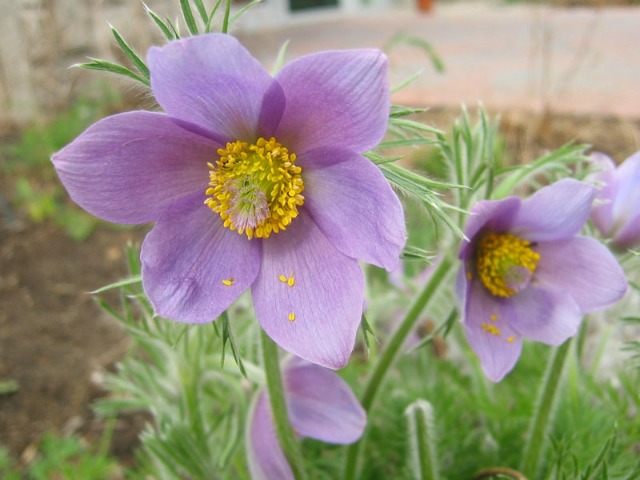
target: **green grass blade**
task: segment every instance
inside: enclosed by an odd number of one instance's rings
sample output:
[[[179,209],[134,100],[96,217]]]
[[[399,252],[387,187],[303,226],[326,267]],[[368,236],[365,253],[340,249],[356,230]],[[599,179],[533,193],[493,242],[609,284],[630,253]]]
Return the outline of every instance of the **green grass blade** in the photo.
[[[121,65],[106,61],[97,59],[91,59],[91,62],[76,64],[73,66],[82,68],[112,73],[123,76],[128,77],[141,83],[148,87],[150,86],[150,81],[127,68]]]
[[[180,5],[184,20],[189,30],[192,35],[198,35],[199,31],[188,0],[180,0]]]
[[[112,32],[118,44],[123,51],[131,61],[132,61],[136,68],[144,78],[149,79],[149,70],[145,63],[140,57],[130,46],[113,26],[109,24]]]
[[[203,3],[202,0],[193,0],[193,4],[194,4],[202,20],[203,24],[207,24],[209,19],[207,13],[206,8]]]
[[[176,37],[169,27],[165,24],[163,20],[145,4],[143,3],[145,9],[147,13],[152,20],[160,30],[167,40],[171,41],[176,39]]]

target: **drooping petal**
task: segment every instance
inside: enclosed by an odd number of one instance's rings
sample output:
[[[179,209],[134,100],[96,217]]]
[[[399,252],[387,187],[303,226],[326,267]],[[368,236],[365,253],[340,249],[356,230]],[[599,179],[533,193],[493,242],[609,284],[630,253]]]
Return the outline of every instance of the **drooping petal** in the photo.
[[[397,196],[378,168],[365,158],[345,150],[330,149],[314,150],[316,156],[330,155],[337,162],[328,167],[304,169],[305,195],[305,204],[304,208],[308,208],[316,224],[329,240],[344,254],[384,268],[390,271],[397,266],[400,254],[406,240],[406,231],[402,206]],[[315,156],[312,151],[308,156]]]
[[[617,189],[616,184],[615,165],[611,158],[604,154],[600,153],[593,153],[590,158],[590,163],[598,170],[588,177],[588,180],[596,182],[599,189],[597,199],[592,208],[591,214],[591,218],[594,224],[603,236],[608,236],[611,232],[613,225],[613,207],[615,196]]]
[[[564,292],[538,286],[531,285],[503,304],[498,318],[508,319],[512,328],[524,337],[550,345],[557,346],[576,334],[582,318],[582,313],[575,300]]]
[[[616,246],[624,248],[630,248],[640,244],[640,205],[639,203],[638,210],[634,216],[629,218],[627,222],[614,237],[614,242]]]
[[[294,480],[294,476],[278,441],[267,394],[265,391],[261,391],[252,405],[249,415],[245,440],[249,468],[252,480]]]
[[[513,222],[512,233],[533,242],[565,239],[570,238],[578,234],[588,220],[594,199],[597,194],[597,189],[591,185],[572,179],[566,178],[542,188],[523,202]]]
[[[141,252],[143,285],[146,293],[158,314],[177,321],[192,323],[201,323],[215,320],[254,281],[260,267],[261,244],[223,227],[220,217],[203,204],[204,194],[189,197],[173,206],[165,213],[144,240]]]
[[[361,154],[375,147],[383,137],[387,126],[390,102],[386,57],[378,50],[346,50],[322,52],[302,57],[286,65],[275,77],[284,90],[286,106],[276,137],[294,153],[301,155],[316,147],[333,146],[348,149]]]
[[[195,124],[209,131],[212,137],[221,142],[241,140],[251,142],[256,141],[263,99],[274,81],[256,59],[231,35],[219,34],[206,34],[174,41],[160,47],[152,47],[147,55],[153,94],[166,113],[173,117]]]
[[[330,443],[345,444],[353,443],[360,438],[366,425],[366,414],[356,398],[348,384],[332,371],[307,362],[300,359],[292,358],[285,366],[283,370],[283,378],[289,415],[292,427],[302,436],[309,437]]]
[[[487,231],[502,233],[508,230],[517,211],[521,204],[520,198],[515,197],[510,197],[500,200],[484,200],[477,203],[472,209],[466,223],[464,233],[468,240],[462,242],[459,254],[459,258],[463,260],[469,260],[473,254],[476,242],[475,236],[482,230],[486,228]]]
[[[619,166],[615,174],[617,191],[613,204],[612,211],[614,226],[616,232],[614,240],[617,245],[628,247],[640,242],[640,151],[627,159]]]
[[[205,192],[208,182],[207,162],[213,158],[219,146],[210,140],[182,129],[164,114],[139,111],[110,116],[91,126],[64,149],[53,155],[52,160],[62,182],[73,200],[90,213],[108,221],[125,224],[138,224],[157,220],[164,210],[179,198],[197,191]]]
[[[306,212],[302,212],[285,231],[271,236],[263,242],[263,253],[261,270],[252,288],[256,316],[265,332],[284,349],[304,359],[329,368],[337,369],[345,366],[353,349],[357,330],[361,319],[364,294],[364,277],[357,260],[346,256],[335,248],[308,216]]]
[[[622,298],[627,288],[626,278],[622,269],[608,249],[594,239],[579,236],[572,239],[540,243],[535,250],[540,254],[540,258],[537,269],[534,274],[535,283],[540,285],[571,296],[578,304],[583,314],[607,307]]]
[[[466,293],[464,316],[464,325],[467,338],[472,348],[480,360],[481,365],[486,375],[491,381],[498,382],[514,367],[520,355],[522,347],[522,338],[511,326],[509,318],[501,313],[505,303],[510,300],[494,297],[483,287],[479,281],[473,280],[468,286]]]

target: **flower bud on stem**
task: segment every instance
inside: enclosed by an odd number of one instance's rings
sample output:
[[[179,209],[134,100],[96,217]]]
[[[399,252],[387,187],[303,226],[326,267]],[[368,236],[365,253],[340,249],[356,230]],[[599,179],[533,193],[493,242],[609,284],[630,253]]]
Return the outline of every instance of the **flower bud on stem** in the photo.
[[[374,404],[379,389],[382,385],[388,371],[395,361],[399,354],[406,338],[413,329],[423,310],[437,291],[448,275],[453,261],[446,255],[436,268],[423,290],[418,296],[398,328],[394,333],[381,355],[368,381],[361,399],[361,403],[366,412],[370,412]],[[343,479],[350,480],[356,478],[358,468],[359,458],[363,449],[366,434],[366,430],[360,441],[351,445],[348,450]]]

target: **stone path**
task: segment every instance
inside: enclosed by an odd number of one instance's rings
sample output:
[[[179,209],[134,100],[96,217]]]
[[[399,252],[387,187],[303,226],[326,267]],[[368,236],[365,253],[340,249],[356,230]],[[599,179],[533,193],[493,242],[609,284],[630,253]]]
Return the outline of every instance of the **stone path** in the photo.
[[[437,4],[434,13],[423,15],[409,11],[381,12],[289,27],[285,30],[256,33],[236,33],[264,64],[272,63],[281,44],[289,38],[288,58],[323,49],[370,47],[384,47],[398,32],[429,42],[445,64],[445,73],[437,73],[422,50],[406,44],[395,45],[389,52],[392,84],[397,84],[422,70],[418,79],[394,95],[394,103],[425,106],[456,106],[462,103],[473,106],[480,102],[490,108],[540,111],[548,107],[555,112],[620,116],[628,118],[640,118],[640,7],[584,8],[553,8],[536,5],[491,5],[484,3]]]

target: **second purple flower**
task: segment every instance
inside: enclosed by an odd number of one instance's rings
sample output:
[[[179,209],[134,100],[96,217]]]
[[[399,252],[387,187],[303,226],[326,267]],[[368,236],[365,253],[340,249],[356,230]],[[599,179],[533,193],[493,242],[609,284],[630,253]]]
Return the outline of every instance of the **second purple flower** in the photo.
[[[494,201],[481,201],[473,208],[465,229],[467,239],[460,248],[459,257],[463,263],[458,279],[458,293],[463,305],[463,317],[466,335],[488,378],[498,382],[513,368],[521,352],[524,337],[551,345],[559,345],[576,333],[583,314],[607,307],[621,298],[627,289],[624,273],[612,254],[596,240],[578,235],[588,219],[596,191],[593,186],[571,179],[565,179],[543,188],[525,201],[512,197]]]
[[[284,349],[307,360],[333,369],[343,367],[352,351],[362,311],[364,280],[358,259],[392,270],[396,265],[406,237],[402,206],[380,171],[361,154],[375,147],[385,134],[390,105],[386,57],[378,50],[329,51],[303,57],[287,65],[273,78],[232,36],[213,34],[175,41],[148,53],[152,92],[165,113],[138,111],[111,116],[95,124],[52,158],[55,168],[74,201],[97,217],[123,224],[157,222],[144,241],[141,254],[143,287],[158,314],[178,321],[196,323],[213,321],[250,286],[256,315],[264,331]]]
[[[600,167],[598,172],[591,177],[602,185],[598,197],[598,201],[592,210],[592,221],[603,236],[611,238],[613,245],[620,249],[631,248],[640,244],[640,151],[628,158],[617,167],[609,156],[599,153],[592,154],[592,163]]]

